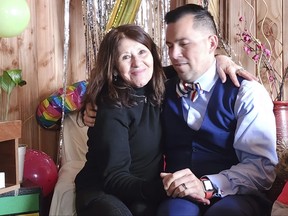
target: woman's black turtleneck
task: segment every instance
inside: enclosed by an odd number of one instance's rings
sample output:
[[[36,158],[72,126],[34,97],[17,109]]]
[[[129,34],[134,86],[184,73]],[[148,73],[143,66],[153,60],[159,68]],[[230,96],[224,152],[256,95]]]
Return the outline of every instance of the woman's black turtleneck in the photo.
[[[98,105],[96,120],[95,126],[88,129],[88,152],[86,156],[87,161],[84,167],[77,176],[75,181],[77,190],[84,188],[92,188],[97,185],[106,192],[117,196],[123,201],[128,203],[139,200],[150,201],[155,201],[160,199],[164,193],[163,186],[159,174],[163,167],[161,139],[160,107],[151,105],[148,100],[142,100],[139,104],[130,108],[124,107],[118,108],[105,104]],[[144,98],[143,89],[137,89],[136,95]]]

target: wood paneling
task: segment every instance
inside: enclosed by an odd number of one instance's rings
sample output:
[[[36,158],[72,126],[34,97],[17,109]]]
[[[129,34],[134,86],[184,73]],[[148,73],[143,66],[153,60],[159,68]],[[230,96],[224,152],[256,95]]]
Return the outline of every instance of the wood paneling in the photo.
[[[250,71],[251,73],[255,73],[256,68],[254,63],[248,58],[244,52],[243,48],[243,44],[237,42],[237,36],[236,36],[239,31],[236,24],[239,24],[239,19],[242,15],[248,21],[253,20],[253,12],[250,8],[245,2],[244,0],[239,1],[233,1],[233,5],[230,1],[225,1],[222,6],[222,12],[226,14],[226,18],[220,15],[220,19],[222,19],[223,27],[222,31],[224,40],[230,45],[232,59],[239,64],[244,66],[246,70]],[[255,26],[252,25],[250,31],[255,35]],[[254,5],[255,1],[251,0],[248,2],[252,5]]]
[[[174,9],[179,6],[184,5],[186,1],[184,0],[170,0],[170,8],[173,9]]]

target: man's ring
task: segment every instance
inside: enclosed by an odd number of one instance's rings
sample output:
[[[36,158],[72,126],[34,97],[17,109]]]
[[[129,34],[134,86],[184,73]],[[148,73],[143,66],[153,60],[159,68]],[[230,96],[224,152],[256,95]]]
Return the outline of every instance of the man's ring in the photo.
[[[239,74],[240,72],[246,70],[242,67],[241,67],[236,70],[236,74]]]
[[[184,183],[181,184],[186,191],[187,188],[185,184],[185,183]]]

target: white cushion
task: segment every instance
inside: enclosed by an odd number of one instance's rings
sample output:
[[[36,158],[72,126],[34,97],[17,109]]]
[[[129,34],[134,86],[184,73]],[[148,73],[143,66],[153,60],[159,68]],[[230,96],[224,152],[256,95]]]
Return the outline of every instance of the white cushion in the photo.
[[[65,117],[63,128],[63,135],[62,158],[62,165],[59,171],[57,183],[56,183],[50,209],[49,215],[53,216],[57,215],[62,216],[68,215],[71,216],[76,215],[75,204],[75,186],[74,181],[75,177],[84,165],[86,160],[85,155],[87,151],[87,131],[88,127],[78,127],[76,120],[77,113],[71,113]]]
[[[87,146],[87,131],[88,127],[84,126],[79,126],[76,121],[77,113],[71,113],[65,117],[63,127],[63,139],[64,143],[62,147],[62,164],[64,164],[69,161],[86,161],[85,155],[86,155],[88,149]]]

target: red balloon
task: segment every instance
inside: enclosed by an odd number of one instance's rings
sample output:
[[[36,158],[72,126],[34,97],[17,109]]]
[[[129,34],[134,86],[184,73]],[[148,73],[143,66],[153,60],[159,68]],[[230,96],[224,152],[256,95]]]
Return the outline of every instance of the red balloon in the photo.
[[[26,151],[24,165],[23,178],[24,182],[27,179],[39,186],[42,187],[42,192],[44,197],[48,195],[53,191],[58,178],[58,175],[57,168],[53,160],[45,153],[39,150],[27,149]]]

